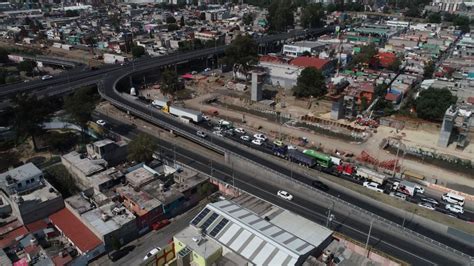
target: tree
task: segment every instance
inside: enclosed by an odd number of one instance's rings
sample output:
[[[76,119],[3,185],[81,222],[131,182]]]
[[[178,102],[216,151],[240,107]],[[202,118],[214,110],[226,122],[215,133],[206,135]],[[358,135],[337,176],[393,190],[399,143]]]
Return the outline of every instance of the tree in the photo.
[[[8,52],[5,48],[1,48],[0,46],[0,63],[7,63],[9,61],[8,56],[9,53]]]
[[[138,58],[145,54],[145,50],[143,46],[140,46],[136,45],[132,47],[131,51],[134,58]]]
[[[65,13],[65,17],[75,17],[79,16],[79,11],[77,10],[67,10]]]
[[[226,49],[225,52],[225,56],[222,60],[229,65],[240,64],[246,67],[253,63],[257,61],[258,53],[257,44],[253,38],[247,35],[238,35]]]
[[[312,56],[311,53],[312,52],[307,51],[305,51],[301,54],[303,55],[301,56],[310,57]]]
[[[417,116],[420,118],[433,121],[441,121],[443,117],[445,112],[451,105],[456,103],[457,97],[451,94],[451,93],[447,88],[439,89],[430,88],[421,92],[415,102]]]
[[[178,75],[177,74],[174,70],[170,69],[165,69],[161,75],[160,89],[163,94],[166,95],[171,94],[169,95],[174,95],[178,89],[179,87]]]
[[[36,150],[36,143],[34,137],[42,133],[43,133],[43,123],[49,120],[50,111],[47,104],[43,101],[38,99],[34,96],[30,96],[26,94],[18,94],[12,99],[13,105],[13,111],[15,118],[13,121],[13,127],[16,133],[16,138],[17,140],[24,137],[32,137],[34,150]]]
[[[308,67],[303,70],[298,77],[297,84],[293,89],[294,96],[298,98],[314,96],[312,97],[318,97],[322,96],[326,94],[327,90],[324,77],[320,71],[312,67]]]
[[[148,134],[140,133],[137,137],[132,140],[128,145],[128,157],[127,157],[129,161],[142,162],[150,162],[153,158],[153,154],[158,147],[157,143]]]
[[[441,15],[438,11],[437,13],[430,13],[428,17],[429,24],[430,23],[441,23]]]
[[[322,19],[324,16],[324,10],[321,4],[309,4],[309,5],[302,9],[301,20],[303,27],[308,28],[313,28],[320,27],[322,24]]]
[[[174,17],[170,16],[168,17],[167,17],[165,21],[166,21],[167,24],[174,24],[176,23],[176,19]]]
[[[470,21],[468,17],[464,16],[457,15],[453,20],[453,24],[459,28],[463,33],[467,33],[470,32]]]
[[[423,72],[424,78],[431,79],[435,70],[435,63],[433,61],[429,61],[424,67],[424,74]]]
[[[17,67],[18,71],[23,71],[27,73],[27,74],[31,74],[36,66],[36,63],[33,61],[26,60],[19,63],[18,63]]]
[[[203,21],[204,20],[206,20],[206,14],[203,12],[201,12],[199,18],[199,19]]]
[[[184,16],[181,16],[180,21],[180,27],[184,27],[185,25],[185,23]]]
[[[368,44],[370,45],[362,46],[360,50],[360,51],[354,58],[350,64],[354,66],[360,63],[364,64],[368,64],[372,58],[376,55],[378,51],[374,44]]]
[[[99,99],[96,95],[94,90],[90,88],[81,88],[72,95],[66,97],[64,104],[64,108],[69,117],[72,122],[81,127],[82,131],[82,140],[85,141],[84,134],[87,127],[87,123],[92,119],[91,115]]]
[[[245,13],[242,18],[244,24],[247,25],[252,25],[254,20],[254,15],[251,13]]]
[[[267,19],[269,23],[271,30],[278,31],[286,31],[288,27],[294,25],[294,20],[293,9],[290,3],[286,0],[273,0],[268,8],[268,14]]]
[[[171,23],[173,24],[168,24],[167,26],[167,30],[170,32],[175,31],[179,29],[179,26],[176,24],[175,24]]]
[[[387,84],[383,83],[381,84],[379,84],[375,87],[374,94],[375,97],[383,97],[381,98],[385,97],[385,96],[387,92]]]
[[[398,72],[400,70],[401,62],[400,58],[398,56],[395,61],[391,63],[388,67],[388,69],[394,71],[394,72]]]

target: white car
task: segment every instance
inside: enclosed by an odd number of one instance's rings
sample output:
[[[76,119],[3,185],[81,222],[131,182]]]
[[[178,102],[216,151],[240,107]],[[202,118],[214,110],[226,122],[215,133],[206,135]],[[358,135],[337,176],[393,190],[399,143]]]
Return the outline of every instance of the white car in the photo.
[[[297,150],[297,147],[292,145],[288,145],[287,148],[289,150]]]
[[[458,205],[450,204],[446,204],[445,208],[450,211],[454,213],[459,213],[463,214],[464,212],[463,207],[462,207]]]
[[[246,141],[250,141],[250,136],[246,135],[244,135],[240,137],[241,140]]]
[[[383,190],[378,187],[381,185],[375,182],[365,182],[364,181],[363,186],[369,189],[377,192],[381,192],[382,194]]]
[[[205,67],[204,72],[207,72],[211,70],[211,68],[206,68]]]
[[[214,134],[220,137],[223,137],[222,131],[213,131],[213,135]]]
[[[233,130],[236,131],[234,132],[241,134],[245,134],[245,130],[242,128],[237,128]]]
[[[406,200],[406,195],[402,193],[398,192],[390,192],[390,194],[389,195],[402,200]]]
[[[419,206],[430,210],[435,210],[435,206],[432,205],[432,204],[425,202],[421,202],[417,205]]]
[[[292,195],[289,193],[283,190],[279,190],[277,193],[278,196],[282,198],[287,200],[291,200],[293,199],[293,195]]]
[[[203,116],[202,115],[202,119],[205,121],[210,121],[210,120],[209,116],[205,116],[207,115]]]
[[[207,137],[207,134],[205,132],[201,131],[197,131],[196,134],[196,135],[200,137],[205,138]]]
[[[49,75],[44,75],[44,77],[43,75],[41,79],[44,80],[48,80],[53,78],[53,76]]]
[[[103,120],[97,120],[96,123],[101,126],[105,126],[106,124],[107,123]]]
[[[253,144],[260,146],[264,143],[263,142],[261,139],[253,139],[252,141],[252,145]]]
[[[257,133],[256,135],[255,133],[253,137],[256,139],[259,139],[263,141],[266,141],[267,139],[267,137],[265,135]]]
[[[424,194],[424,190],[425,192],[424,188],[418,185],[415,185],[414,187],[416,192],[422,194]]]
[[[145,261],[146,260],[158,253],[161,249],[162,248],[157,247],[155,248],[154,248],[148,252],[146,256],[145,256],[143,260]]]

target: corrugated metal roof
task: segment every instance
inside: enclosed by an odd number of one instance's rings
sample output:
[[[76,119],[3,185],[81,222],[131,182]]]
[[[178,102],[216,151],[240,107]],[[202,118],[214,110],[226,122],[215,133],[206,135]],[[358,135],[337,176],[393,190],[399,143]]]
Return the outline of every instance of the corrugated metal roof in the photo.
[[[260,265],[294,265],[302,255],[304,256],[314,249],[315,246],[291,233],[267,221],[248,210],[236,204],[229,201],[221,201],[207,205],[206,209],[209,210],[199,222],[192,224],[195,226],[203,229],[204,232],[212,232],[224,218],[228,220],[222,228],[215,235],[214,239],[253,263]]]

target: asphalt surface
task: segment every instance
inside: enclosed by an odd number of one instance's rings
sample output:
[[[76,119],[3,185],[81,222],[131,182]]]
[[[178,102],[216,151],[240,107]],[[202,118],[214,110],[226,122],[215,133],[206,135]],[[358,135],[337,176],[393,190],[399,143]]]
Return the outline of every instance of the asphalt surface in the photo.
[[[175,63],[184,62],[191,59],[204,58],[211,55],[223,53],[227,45],[217,46],[217,47],[198,50],[181,53],[176,53],[160,57],[145,57],[133,60],[123,66],[119,65],[107,65],[95,70],[83,69],[77,68],[67,72],[62,73],[48,80],[40,80],[23,83],[12,84],[4,86],[0,86],[0,98],[8,98],[18,93],[27,92],[33,92],[39,96],[50,96],[59,94],[64,91],[68,91],[86,85],[98,83],[104,79],[106,75],[118,72],[125,69],[125,72],[133,72],[137,69],[148,69],[168,65],[174,65]],[[316,35],[321,33],[334,31],[335,26],[330,26],[326,28],[322,28],[303,30],[293,30],[289,32],[271,35],[265,35],[254,39],[260,44],[272,43],[292,38],[295,38],[307,35]]]
[[[175,146],[177,162],[188,165],[198,170],[230,183],[247,192],[289,210],[318,223],[325,225],[327,217],[327,207],[322,207],[304,198],[295,195],[293,201],[286,201],[276,196],[276,192],[281,188],[273,186],[272,184],[264,183],[238,170],[232,175],[233,169],[218,162],[212,162],[212,171],[208,158],[201,155],[196,151],[190,151],[181,147]],[[370,246],[393,256],[414,265],[458,265],[459,261],[452,260],[439,250],[422,247],[415,245],[413,241],[403,236],[397,237],[378,229],[373,226],[369,246]],[[332,210],[335,217],[330,226],[333,230],[348,236],[362,243],[365,243],[369,229],[369,225],[361,223],[345,213],[341,213],[337,210]],[[139,134],[138,130],[123,124],[119,121],[101,116],[112,125],[112,130],[131,138]],[[173,150],[174,144],[161,139],[160,142],[161,146],[160,153],[164,159],[171,162],[174,158]],[[234,175],[234,181],[231,180]]]

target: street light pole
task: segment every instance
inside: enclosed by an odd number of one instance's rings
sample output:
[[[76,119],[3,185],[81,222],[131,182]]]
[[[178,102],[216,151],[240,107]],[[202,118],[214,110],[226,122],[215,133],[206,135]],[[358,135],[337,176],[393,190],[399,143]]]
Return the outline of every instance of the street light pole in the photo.
[[[374,219],[372,217],[370,224],[369,230],[366,243],[365,248],[367,250],[370,238],[372,228],[373,222]]]

